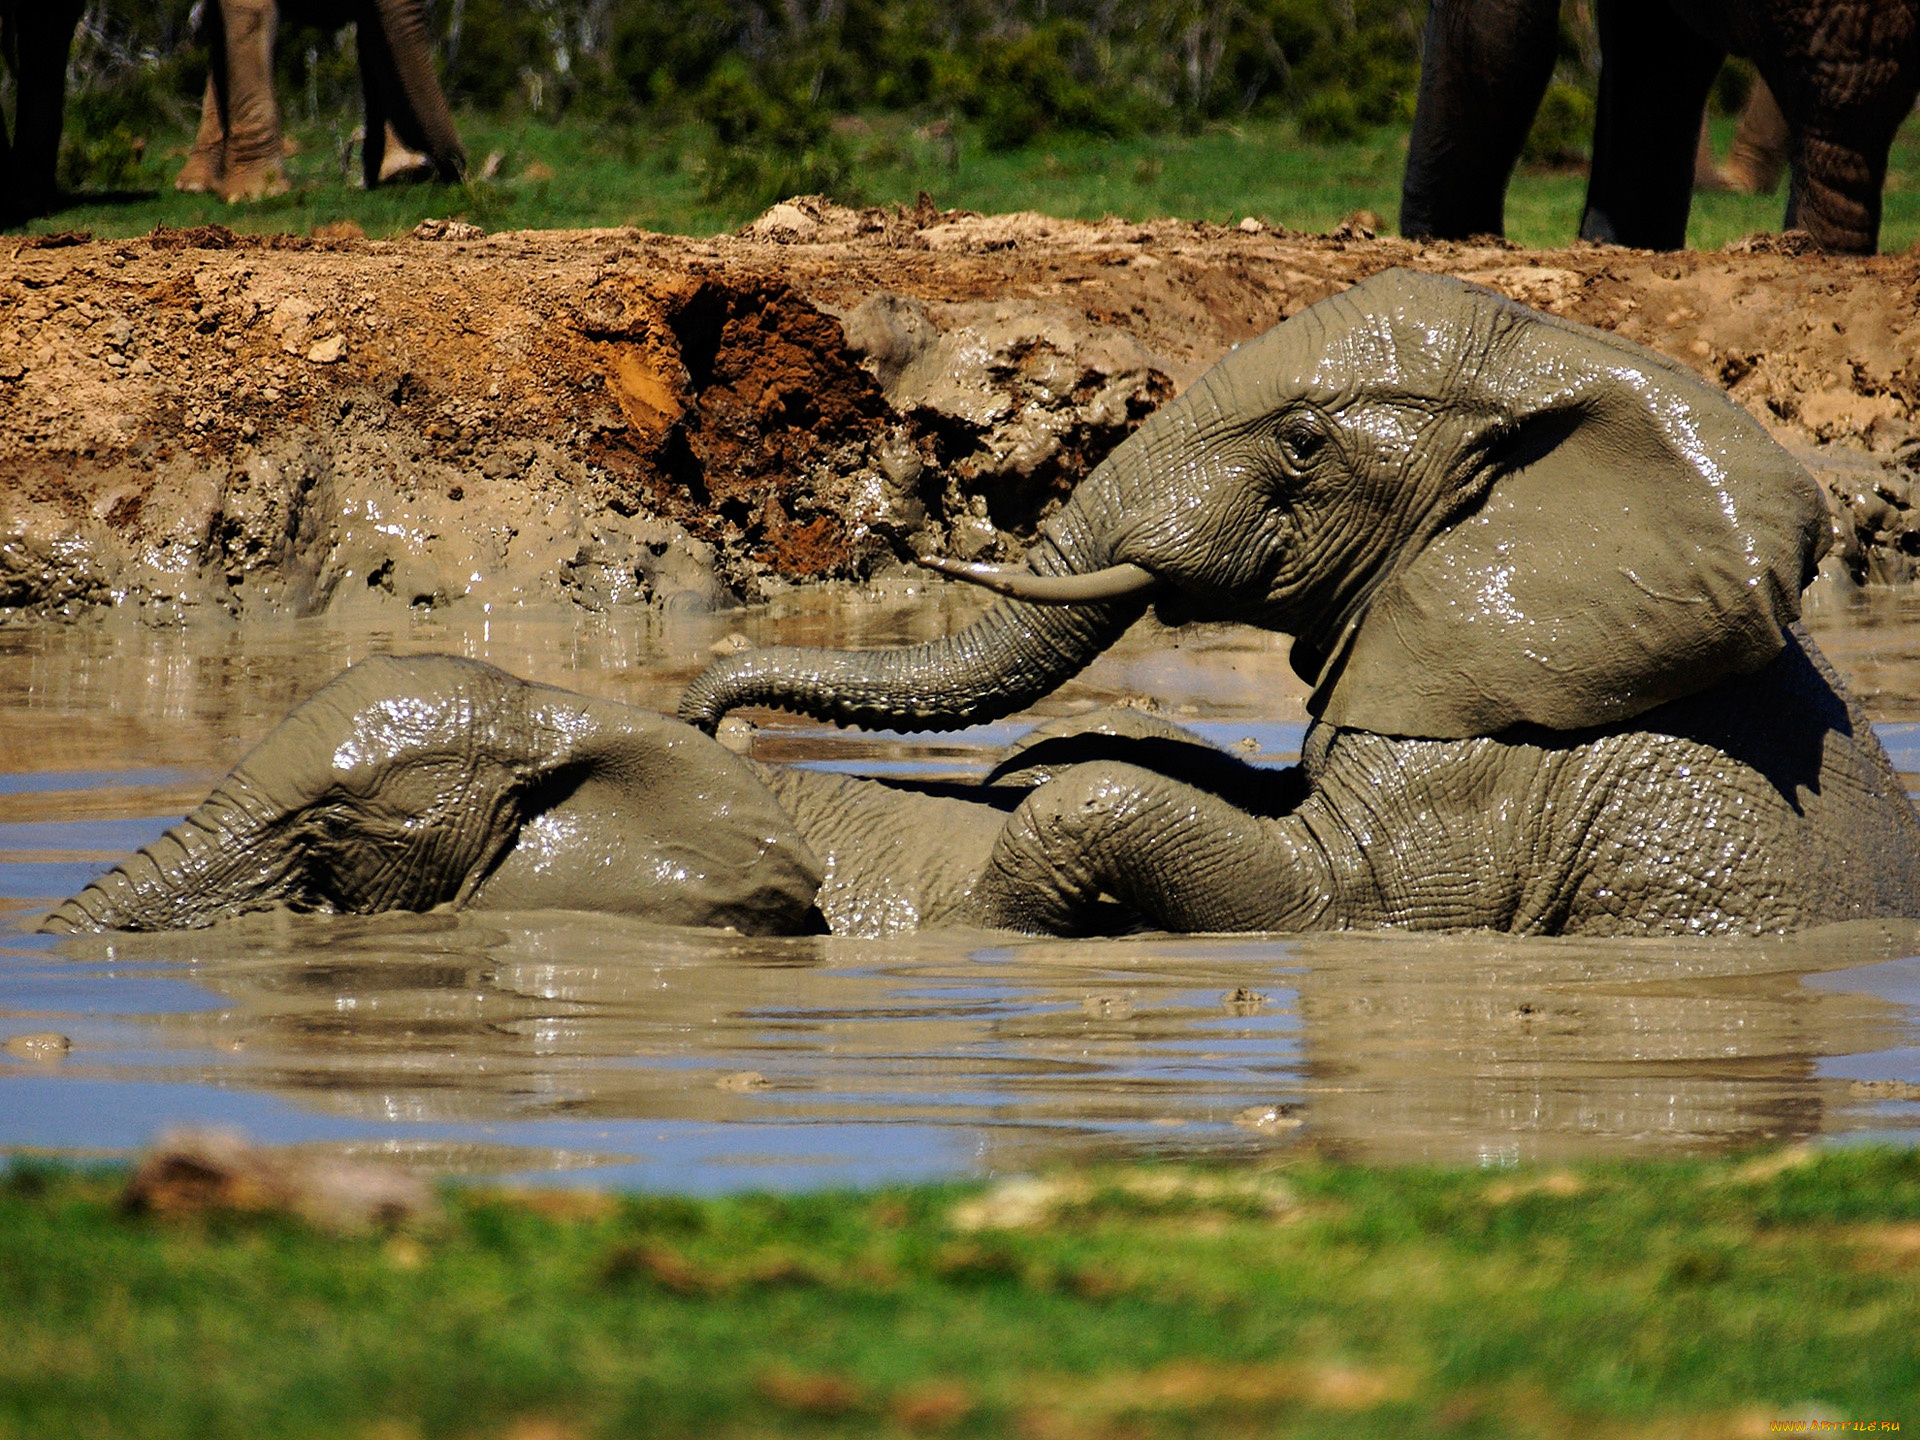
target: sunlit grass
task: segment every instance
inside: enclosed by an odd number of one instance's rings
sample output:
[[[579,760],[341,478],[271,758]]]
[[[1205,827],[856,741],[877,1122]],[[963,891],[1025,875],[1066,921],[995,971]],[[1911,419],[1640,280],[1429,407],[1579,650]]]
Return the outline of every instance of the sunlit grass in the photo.
[[[1138,1167],[1072,1174],[987,1192],[973,1185],[715,1199],[448,1195],[445,1215],[394,1234],[335,1236],[277,1217],[140,1218],[117,1205],[118,1178],[18,1169],[0,1187],[0,1436],[239,1437],[894,1435],[1652,1436],[1766,1434],[1772,1420],[1920,1421],[1920,1154],[1858,1147],[1813,1158],[1594,1165],[1554,1171],[1379,1169],[1308,1162],[1250,1171]]]
[[[704,143],[698,130],[466,116],[461,129],[477,168],[497,152],[496,175],[464,186],[391,187],[369,193],[356,188],[340,134],[323,126],[293,127],[303,149],[290,163],[296,189],[285,198],[232,208],[211,197],[177,195],[170,187],[188,136],[153,136],[136,198],[112,204],[82,203],[29,227],[35,230],[86,229],[103,236],[142,234],[157,225],[224,224],[236,230],[309,233],[318,226],[350,220],[375,238],[405,232],[425,217],[462,216],[493,230],[633,225],[665,232],[705,234],[734,229],[765,208],[762,198],[710,199],[703,194]],[[958,144],[898,116],[847,121],[841,137],[854,161],[846,197],[877,204],[912,203],[923,190],[941,207],[989,211],[1036,210],[1064,217],[1182,218],[1230,223],[1250,214],[1300,231],[1325,232],[1356,211],[1370,211],[1393,233],[1406,141],[1405,131],[1386,129],[1345,144],[1310,144],[1284,119],[1187,134],[1111,140],[1062,136],[1016,152],[989,152],[963,133]],[[1566,245],[1575,234],[1585,186],[1583,173],[1521,173],[1508,200],[1508,236],[1524,246]],[[1785,197],[1706,194],[1695,197],[1688,244],[1710,250],[1747,234],[1780,228]],[[1911,122],[1902,133],[1887,186],[1882,250],[1902,251],[1920,240],[1920,134]]]

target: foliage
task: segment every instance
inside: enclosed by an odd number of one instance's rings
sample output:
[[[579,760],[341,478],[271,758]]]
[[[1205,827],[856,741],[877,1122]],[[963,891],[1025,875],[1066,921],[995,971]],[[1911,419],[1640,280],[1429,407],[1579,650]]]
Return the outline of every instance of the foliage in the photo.
[[[847,184],[852,162],[846,146],[831,131],[829,114],[803,94],[770,90],[757,82],[741,59],[730,55],[708,76],[695,101],[694,112],[711,128],[712,138],[703,159],[705,197],[710,200],[737,199],[763,204],[783,196],[820,193],[845,201],[857,198]]]
[[[1379,1169],[1304,1161],[1258,1170],[1149,1166],[1070,1173],[1007,1184],[711,1199],[451,1192],[444,1216],[397,1232],[338,1236],[273,1216],[139,1217],[119,1207],[117,1177],[29,1166],[0,1185],[0,1433],[162,1436],[888,1434],[1322,1435],[1763,1433],[1773,1419],[1900,1420],[1920,1393],[1913,1238],[1920,1226],[1920,1154],[1855,1148],[1748,1161],[1611,1163],[1556,1170]]]
[[[1545,168],[1565,168],[1583,166],[1589,157],[1595,113],[1594,99],[1587,91],[1557,80],[1548,86],[1523,150],[1522,163]]]
[[[1009,150],[1055,134],[1118,136],[1186,129],[1243,115],[1299,114],[1307,134],[1338,141],[1411,115],[1423,0],[1150,0],[1125,8],[1101,0],[479,0],[435,0],[431,17],[451,102],[500,117],[584,114],[626,125],[751,116],[745,154],[709,163],[716,194],[764,194],[783,184],[845,185],[846,161],[826,136],[833,115],[887,111],[970,125],[990,149]],[[206,68],[185,0],[129,9],[94,0],[81,29],[73,73],[77,102],[70,184],[99,184],[112,150],[159,124],[172,129],[192,114]],[[336,10],[290,3],[284,10],[277,74],[283,113],[326,128],[341,143],[358,124],[359,96],[351,28],[331,24]],[[99,122],[83,104],[107,95],[133,117]]]
[[[980,122],[983,139],[991,150],[1014,150],[1052,131],[1118,135],[1136,128],[1132,108],[1099,62],[1093,35],[1083,23],[1055,18],[1007,35],[984,37],[969,71],[949,66],[943,90],[957,109]]]

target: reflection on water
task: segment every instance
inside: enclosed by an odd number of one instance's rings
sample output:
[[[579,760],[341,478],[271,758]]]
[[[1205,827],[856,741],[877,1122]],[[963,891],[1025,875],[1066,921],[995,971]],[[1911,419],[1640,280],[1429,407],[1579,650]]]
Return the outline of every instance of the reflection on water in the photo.
[[[363,654],[453,650],[557,683],[663,709],[731,631],[760,643],[891,644],[940,633],[976,612],[973,594],[946,590],[862,602],[815,595],[748,616],[610,619],[568,613],[405,623],[388,631],[320,622],[159,632],[100,627],[0,629],[0,1148],[110,1154],[141,1145],[170,1122],[237,1124],[255,1137],[393,1154],[439,1168],[683,1188],[805,1184],[1012,1169],[1071,1154],[1264,1155],[1303,1145],[1356,1158],[1474,1160],[1691,1150],[1849,1133],[1908,1134],[1920,1121],[1920,946],[1911,927],[1852,927],[1759,942],[1594,942],[1386,936],[1035,942],[956,932],[883,941],[747,940],[582,916],[384,917],[372,921],[256,917],[214,933],[55,943],[23,932],[32,913],[166,826],[292,704]],[[1302,693],[1278,638],[1226,629],[1172,637],[1145,626],[1047,705],[1054,714],[1141,694],[1217,739],[1280,761],[1299,743]],[[1878,609],[1828,605],[1815,630],[1846,672],[1871,676],[1872,704],[1904,770],[1920,769],[1920,627],[1892,600]],[[768,716],[755,748],[763,758],[874,773],[977,774],[1020,724],[930,739],[853,735]],[[71,1039],[67,1052],[22,1038],[49,1031]]]

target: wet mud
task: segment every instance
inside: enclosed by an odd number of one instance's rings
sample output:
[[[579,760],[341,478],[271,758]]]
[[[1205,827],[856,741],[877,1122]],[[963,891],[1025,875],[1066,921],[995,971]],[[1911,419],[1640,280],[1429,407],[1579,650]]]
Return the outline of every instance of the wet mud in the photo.
[[[988,602],[906,565],[913,553],[1013,560],[1058,500],[1149,413],[1241,340],[1388,265],[1445,271],[1652,346],[1718,381],[1824,481],[1838,545],[1806,604],[1813,633],[1865,705],[1912,787],[1920,770],[1920,592],[1914,591],[1920,257],[1832,261],[1758,242],[1718,256],[1442,245],[1194,226],[780,205],[741,235],[702,241],[625,232],[361,241],[241,240],[216,229],[16,252],[0,286],[0,620],[93,618],[99,624],[0,624],[0,1150],[123,1155],[179,1122],[447,1170],[708,1189],[1008,1170],[1091,1153],[1266,1157],[1300,1146],[1363,1159],[1476,1161],[1700,1150],[1865,1133],[1909,1138],[1920,1121],[1920,937],[1896,925],[1729,944],[1591,944],[1403,936],[1030,942],[957,931],[883,942],[755,941],[560,914],[255,920],[206,934],[59,942],[27,933],[32,917],[174,821],[295,704],[368,654],[463,653],[523,676],[666,712],[712,656],[759,644],[883,647],[951,634]],[[1291,760],[1306,716],[1283,636],[1145,622],[1029,716],[943,738],[848,733],[763,714],[728,722],[727,742],[761,760],[872,775],[973,778],[1032,720],[1118,703],[1159,711],[1263,762]]]
[[[846,208],[786,202],[738,235],[702,240],[621,231],[364,241],[234,237],[216,226],[135,240],[18,248],[0,285],[0,617],[78,616],[117,606],[153,621],[560,601],[588,608],[705,611],[765,599],[796,583],[896,575],[914,553],[1011,560],[1074,484],[1151,411],[1238,343],[1344,286],[1393,265],[1450,273],[1652,346],[1721,383],[1823,479],[1836,516],[1835,567],[1857,580],[1908,581],[1920,542],[1916,497],[1920,257],[1827,260],[1759,239],[1724,253],[1662,255],[1595,247],[1548,252],[1194,225]]]
[[[534,678],[660,709],[711,654],[743,644],[893,645],[958,628],[985,602],[976,591],[899,581],[798,589],[745,614],[584,612],[566,604],[497,616],[401,612],[388,627],[328,617],[223,626],[19,626],[0,632],[0,1149],[128,1154],[173,1125],[239,1127],[256,1138],[443,1171],[705,1190],[1011,1171],[1076,1157],[1153,1154],[1261,1160],[1304,1148],[1353,1158],[1481,1163],[1617,1154],[1690,1153],[1856,1134],[1909,1138],[1920,1123],[1920,935],[1904,925],[1844,927],[1761,941],[1595,943],[1468,936],[1163,937],[1058,943],[954,930],[880,941],[760,940],[561,913],[305,918],[265,915],[205,933],[60,939],[26,934],[32,916],[171,822],[291,706],[365,654],[440,651],[472,655]],[[1280,638],[1229,626],[1169,632],[1146,620],[1041,709],[1059,715],[1117,703],[1159,711],[1262,763],[1289,762],[1304,730],[1304,694]],[[1902,771],[1920,770],[1920,617],[1909,594],[1821,585],[1810,608],[1815,636],[1860,688]],[[1034,716],[937,738],[850,732],[765,715],[730,738],[761,760],[873,775],[976,779]]]

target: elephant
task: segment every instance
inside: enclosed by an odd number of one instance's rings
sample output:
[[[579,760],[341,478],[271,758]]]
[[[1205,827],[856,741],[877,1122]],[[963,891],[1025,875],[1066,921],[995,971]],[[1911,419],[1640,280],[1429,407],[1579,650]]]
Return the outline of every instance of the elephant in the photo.
[[[1728,53],[1749,56],[1786,119],[1792,168],[1785,221],[1833,253],[1872,253],[1877,246],[1883,185],[1891,142],[1920,90],[1920,0],[1786,0],[1759,6],[1724,0],[1597,0],[1596,17],[1602,58],[1591,170],[1580,235],[1587,240],[1671,250],[1684,245],[1698,131],[1709,87]],[[1504,193],[1555,64],[1558,0],[1432,0],[1425,32],[1422,67],[1402,194],[1401,232],[1409,238],[1457,239],[1504,232]]]
[[[11,138],[0,121],[0,224],[9,225],[53,209],[58,197],[56,171],[64,109],[65,76],[73,37],[84,9],[76,0],[41,0],[37,3],[17,3],[0,4],[0,46],[15,82],[15,112]]]
[[[1726,164],[1720,164],[1713,151],[1709,125],[1702,119],[1694,168],[1695,191],[1725,191],[1753,195],[1773,193],[1787,164],[1789,140],[1787,122],[1764,82],[1756,82],[1739,116]]]
[[[1188,932],[1404,927],[1611,935],[1756,933],[1920,912],[1920,822],[1866,718],[1798,621],[1798,604],[1829,539],[1826,512],[1813,479],[1718,388],[1649,350],[1450,278],[1390,270],[1319,303],[1234,351],[1107,456],[1042,528],[1022,567],[921,562],[1003,593],[978,620],[942,641],[877,652],[753,649],[715,662],[684,691],[677,721],[523,683],[465,660],[364,661],[296,711],[184,823],[50,914],[52,930],[176,927],[263,904],[358,911],[447,905],[598,908],[757,931],[874,934],[949,923],[1070,936],[1148,926]],[[1277,770],[1251,765],[1162,720],[1126,711],[1041,725],[979,785],[913,785],[753,764],[708,738],[736,707],[772,705],[837,723],[915,731],[954,729],[1016,713],[1083,669],[1152,606],[1163,623],[1234,620],[1292,635],[1291,664],[1313,687],[1301,764]]]
[[[283,143],[273,85],[273,43],[280,9],[290,18],[332,28],[354,22],[365,111],[362,178],[369,189],[411,167],[411,154],[393,164],[395,141],[423,154],[435,175],[451,183],[464,177],[467,159],[434,69],[423,0],[370,0],[278,5],[274,0],[209,0],[205,13],[210,65],[195,142],[174,184],[188,193],[219,193],[229,204],[268,198],[289,189],[282,165]]]

